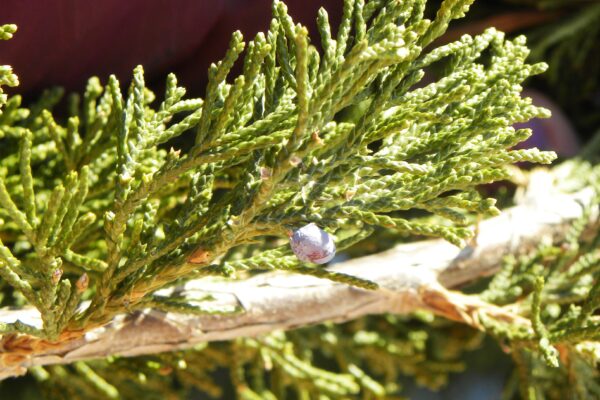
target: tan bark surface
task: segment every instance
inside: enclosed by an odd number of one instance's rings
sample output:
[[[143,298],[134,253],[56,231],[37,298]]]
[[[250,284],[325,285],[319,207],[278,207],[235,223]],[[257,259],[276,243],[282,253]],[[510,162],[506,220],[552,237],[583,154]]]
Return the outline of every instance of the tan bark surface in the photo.
[[[532,174],[528,188],[520,197],[518,205],[506,210],[499,216],[481,222],[476,242],[461,250],[442,240],[430,240],[400,245],[382,253],[358,258],[337,264],[331,269],[375,281],[380,285],[380,290],[368,291],[313,277],[281,272],[263,274],[243,281],[217,282],[204,279],[190,282],[178,290],[193,299],[209,294],[215,297],[214,306],[242,307],[242,313],[217,316],[198,316],[167,313],[150,310],[117,317],[108,325],[92,330],[79,337],[52,344],[21,336],[3,340],[0,350],[0,379],[24,373],[29,366],[62,363],[106,357],[110,355],[133,356],[188,348],[199,342],[223,340],[263,334],[279,329],[289,329],[329,321],[345,321],[369,314],[392,313],[406,314],[418,309],[426,309],[444,317],[479,327],[478,316],[483,313],[525,324],[529,322],[498,307],[482,302],[477,298],[448,290],[496,272],[504,255],[524,252],[535,246],[545,237],[561,238],[570,222],[582,215],[583,207],[592,201],[593,190],[587,189],[571,194],[560,193],[553,182],[553,175],[540,171]],[[30,324],[40,325],[39,316],[34,309],[0,310],[0,322],[13,322],[17,319]]]

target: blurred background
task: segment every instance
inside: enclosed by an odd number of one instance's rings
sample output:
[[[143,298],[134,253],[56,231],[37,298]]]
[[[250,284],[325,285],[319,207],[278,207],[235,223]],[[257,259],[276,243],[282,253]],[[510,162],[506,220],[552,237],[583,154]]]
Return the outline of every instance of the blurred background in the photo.
[[[13,39],[0,45],[0,63],[12,65],[20,80],[20,86],[8,91],[24,95],[26,101],[34,99],[46,88],[61,85],[67,92],[84,90],[88,77],[97,76],[105,83],[109,74],[115,74],[124,83],[129,81],[133,68],[140,63],[144,66],[147,81],[160,97],[166,73],[174,72],[190,96],[203,96],[207,69],[210,63],[218,61],[224,54],[233,30],[240,30],[247,39],[268,28],[271,11],[271,0],[107,0],[92,2],[72,0],[51,0],[40,2],[29,0],[2,0],[0,7],[0,24],[13,23],[18,24],[18,31]],[[435,45],[454,40],[466,33],[474,35],[492,25],[512,37],[522,34],[526,35],[531,49],[530,62],[546,61],[550,68],[545,74],[528,81],[525,95],[534,98],[535,103],[551,109],[553,116],[550,120],[535,120],[526,125],[533,129],[534,134],[525,147],[536,146],[546,150],[555,150],[562,158],[575,156],[600,126],[600,0],[478,0],[465,19],[455,22],[447,33]],[[498,399],[510,370],[510,360],[492,340],[485,340],[466,356],[466,373],[455,374],[444,389],[437,393],[421,388],[410,379],[405,382],[408,397],[419,399]],[[342,11],[342,0],[286,0],[289,10],[295,21],[308,26],[312,37],[317,37],[315,22],[318,8],[323,6],[328,11],[333,27],[337,26]],[[26,379],[8,386],[15,390],[25,390]],[[428,1],[429,12],[438,8],[440,1]],[[436,80],[436,71],[429,71],[426,80]]]

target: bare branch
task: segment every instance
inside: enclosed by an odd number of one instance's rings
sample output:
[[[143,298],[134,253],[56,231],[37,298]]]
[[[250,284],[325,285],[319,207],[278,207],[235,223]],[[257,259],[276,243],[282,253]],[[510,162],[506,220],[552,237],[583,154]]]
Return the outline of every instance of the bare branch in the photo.
[[[386,252],[354,259],[336,265],[331,269],[378,282],[381,288],[376,291],[368,291],[313,277],[279,272],[259,275],[244,281],[224,282],[204,279],[190,282],[178,289],[183,295],[198,299],[208,294],[214,297],[213,306],[241,307],[244,312],[228,315],[198,316],[164,313],[152,310],[117,317],[110,324],[87,332],[65,332],[58,343],[51,343],[24,335],[5,335],[0,342],[0,379],[25,373],[27,367],[37,365],[60,364],[115,355],[132,356],[184,349],[200,342],[223,340],[263,334],[279,329],[289,329],[329,321],[343,322],[369,314],[392,313],[405,314],[420,309],[426,309],[444,317],[480,328],[479,317],[486,314],[528,326],[528,321],[499,307],[483,302],[477,297],[447,290],[496,272],[503,256],[527,251],[549,236],[559,241],[570,222],[582,215],[582,209],[592,201],[594,191],[588,188],[573,194],[561,193],[553,183],[553,174],[541,170],[531,174],[530,182],[518,205],[507,210],[502,215],[481,222],[476,243],[461,250],[443,240],[432,240],[400,245]],[[0,311],[0,322],[9,323],[19,320],[34,326],[40,326],[40,317],[34,309]]]

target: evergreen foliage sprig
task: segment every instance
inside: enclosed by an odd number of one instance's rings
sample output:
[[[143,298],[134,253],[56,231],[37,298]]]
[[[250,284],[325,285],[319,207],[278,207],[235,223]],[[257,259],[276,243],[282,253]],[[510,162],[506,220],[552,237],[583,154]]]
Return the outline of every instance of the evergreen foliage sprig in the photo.
[[[510,177],[507,165],[522,161],[549,163],[556,157],[552,152],[510,149],[532,133],[528,130],[516,130],[510,125],[549,114],[520,95],[522,81],[545,70],[545,64],[526,64],[528,52],[523,36],[510,41],[494,28],[475,38],[465,35],[457,42],[433,49],[428,46],[444,32],[451,20],[464,16],[473,0],[445,0],[432,21],[423,17],[425,1],[346,1],[341,24],[334,39],[325,10],[318,16],[322,55],[311,45],[306,28],[294,24],[284,4],[275,0],[270,30],[246,43],[237,31],[223,60],[211,66],[205,99],[184,99],[185,92],[169,74],[164,100],[154,107],[155,95],[145,86],[143,67],[137,67],[126,95],[113,75],[104,86],[97,78],[90,79],[83,97],[71,96],[68,116],[52,113],[61,91],[47,91],[36,104],[24,109],[19,95],[7,99],[0,122],[3,145],[0,151],[0,269],[2,280],[40,311],[44,322],[42,329],[18,322],[1,327],[1,333],[27,333],[55,340],[70,330],[82,331],[108,322],[114,315],[147,302],[158,306],[154,291],[195,276],[211,274],[231,275],[257,265],[290,270],[373,289],[374,283],[303,264],[278,247],[289,230],[313,221],[349,245],[377,226],[411,234],[442,237],[460,246],[473,232],[457,225],[468,213],[497,214],[493,199],[477,196],[476,186]],[[446,75],[436,82],[419,87],[424,69],[435,63],[444,64]],[[414,210],[450,220],[444,224],[412,219]],[[172,139],[191,134],[194,144],[175,151]],[[242,74],[230,79],[230,69],[245,50]],[[17,80],[5,67],[2,82],[13,85]],[[3,27],[3,37],[9,37],[14,27]],[[83,298],[91,301],[80,310]]]
[[[487,289],[479,294],[482,298],[517,310],[531,319],[533,331],[525,335],[518,327],[487,320],[489,333],[510,345],[511,354],[516,365],[514,380],[522,399],[569,397],[579,399],[594,398],[600,396],[597,365],[600,360],[600,321],[595,313],[600,307],[600,236],[599,231],[600,167],[578,160],[572,160],[558,167],[559,175],[572,177],[568,184],[574,189],[589,187],[594,188],[595,198],[579,219],[571,224],[564,241],[560,243],[544,242],[534,251],[520,258],[508,257],[502,271],[495,275]]]
[[[565,240],[555,243],[548,241],[520,257],[508,257],[501,271],[474,297],[500,306],[532,321],[529,328],[518,323],[481,316],[482,332],[454,322],[442,320],[426,312],[418,312],[410,316],[383,315],[366,317],[342,324],[327,323],[284,332],[279,331],[256,338],[243,338],[233,341],[202,344],[191,350],[132,358],[115,357],[73,365],[35,367],[29,372],[36,383],[30,398],[61,399],[65,397],[93,399],[116,398],[185,398],[198,390],[214,398],[227,398],[235,394],[241,399],[318,398],[339,399],[352,398],[375,399],[396,399],[407,394],[406,376],[421,386],[436,390],[446,385],[453,375],[465,370],[465,353],[474,351],[488,361],[493,350],[495,364],[503,365],[501,349],[513,360],[512,372],[505,385],[502,399],[561,399],[565,398],[590,399],[600,396],[597,365],[600,361],[599,318],[594,312],[600,308],[599,276],[600,272],[599,202],[592,202],[580,219],[571,224]],[[554,171],[574,190],[592,186],[600,196],[600,167],[577,160],[558,166]],[[486,336],[496,339],[496,344],[483,344]],[[229,373],[223,377],[223,368]]]

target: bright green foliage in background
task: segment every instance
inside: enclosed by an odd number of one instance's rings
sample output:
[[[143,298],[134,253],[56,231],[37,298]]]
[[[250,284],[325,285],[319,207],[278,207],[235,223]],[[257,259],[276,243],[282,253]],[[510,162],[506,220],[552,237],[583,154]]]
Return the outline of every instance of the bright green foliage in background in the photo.
[[[540,322],[538,331],[545,331],[543,337],[524,335],[521,329],[492,320],[484,321],[486,332],[478,332],[468,327],[438,319],[426,313],[418,313],[411,317],[373,316],[338,325],[330,323],[283,333],[278,332],[256,339],[241,339],[230,342],[204,344],[185,352],[169,353],[133,358],[117,358],[65,366],[35,367],[30,374],[39,384],[38,389],[49,399],[77,398],[94,399],[117,398],[180,399],[199,391],[215,397],[231,396],[234,390],[242,399],[333,398],[396,399],[403,392],[402,377],[410,376],[420,385],[436,390],[447,384],[452,375],[464,371],[464,354],[480,347],[486,334],[500,342],[513,359],[516,366],[505,387],[503,398],[591,399],[600,396],[597,366],[600,361],[600,321],[589,313],[600,301],[597,276],[600,272],[600,235],[581,234],[586,220],[582,218],[570,228],[567,241],[560,244],[541,243],[538,249],[520,258],[507,258],[503,268],[481,294],[482,299],[501,305],[513,305],[520,314]],[[600,168],[577,162],[567,166],[573,175],[591,177],[580,181],[570,180],[574,190],[590,184],[600,185]],[[32,391],[30,395],[34,398],[41,392]],[[559,348],[562,355],[557,357],[555,348]],[[226,370],[228,377],[216,372]]]
[[[543,72],[546,64],[528,64],[524,37],[509,40],[492,28],[477,37],[463,36],[459,41],[433,49],[431,43],[445,31],[450,21],[463,16],[473,0],[444,0],[433,22],[423,18],[425,1],[376,1],[346,0],[342,23],[333,37],[325,10],[318,15],[322,55],[311,45],[305,28],[293,23],[283,3],[275,1],[270,29],[246,44],[237,31],[223,60],[210,68],[205,99],[184,99],[185,91],[170,74],[162,103],[145,87],[143,69],[136,68],[127,94],[113,76],[105,84],[92,77],[83,96],[69,97],[69,116],[52,113],[63,93],[50,89],[35,103],[24,108],[18,95],[6,99],[0,118],[0,285],[3,305],[34,305],[45,319],[42,330],[20,323],[0,325],[0,333],[25,333],[53,340],[66,330],[88,328],[108,322],[116,314],[150,306],[180,312],[219,312],[152,295],[156,290],[207,274],[240,280],[259,270],[281,269],[311,274],[370,289],[376,284],[299,262],[288,249],[286,232],[312,221],[336,236],[340,251],[384,228],[404,235],[441,237],[459,246],[471,237],[473,215],[496,215],[495,202],[478,194],[477,185],[510,178],[509,164],[522,161],[550,163],[556,155],[535,149],[509,150],[532,133],[526,129],[516,130],[510,125],[549,114],[519,95],[525,78]],[[328,325],[260,338],[203,346],[199,351],[31,369],[32,374],[50,398],[102,398],[178,398],[194,386],[216,395],[220,391],[210,374],[214,368],[238,363],[228,372],[241,398],[281,398],[284,393],[296,392],[299,398],[346,398],[360,393],[367,399],[396,393],[397,374],[413,375],[422,383],[438,388],[452,371],[460,370],[459,355],[481,339],[472,332],[424,315],[417,330],[409,320],[390,316],[372,317],[339,326]],[[511,262],[483,295],[492,302],[507,303],[529,296],[523,314],[533,319],[535,337],[522,337],[516,328],[488,320],[489,332],[511,345],[520,369],[521,393],[545,390],[525,372],[528,364],[557,365],[555,342],[578,343],[596,338],[597,323],[592,316],[600,298],[592,281],[597,268],[597,240],[580,246],[579,231],[572,232],[572,251],[562,253],[550,244],[539,250],[555,257]],[[562,310],[562,293],[580,287],[581,310]],[[445,77],[419,88],[425,68],[435,64],[443,67]],[[5,67],[0,72],[0,83],[14,85],[17,78]],[[169,148],[177,137],[186,136],[193,145],[177,150]],[[228,75],[237,58],[243,58],[243,73],[236,78]],[[554,262],[578,265],[570,276]],[[443,334],[445,329],[469,331],[462,337]],[[599,172],[588,165],[586,174],[593,183]],[[436,339],[444,343],[436,353],[429,348]],[[90,307],[78,312],[81,300],[91,299]],[[8,38],[15,28],[4,26],[1,37]],[[553,304],[559,307],[550,315],[546,309]],[[543,275],[537,265],[548,265]]]

